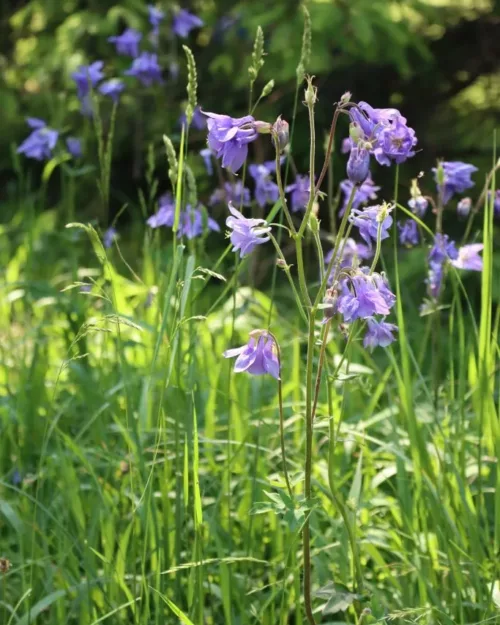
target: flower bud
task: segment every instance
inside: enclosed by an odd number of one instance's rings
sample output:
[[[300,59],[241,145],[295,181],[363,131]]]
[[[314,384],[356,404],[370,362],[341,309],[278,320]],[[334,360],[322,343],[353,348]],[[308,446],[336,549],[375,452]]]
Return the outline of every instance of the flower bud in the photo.
[[[255,121],[253,124],[253,128],[260,134],[270,134],[272,131],[272,126],[270,123],[261,121]]]
[[[308,85],[305,91],[305,104],[309,107],[313,107],[317,101],[317,89],[312,83],[312,77],[307,77],[307,83]]]
[[[290,267],[286,262],[285,260],[281,258],[277,258],[276,263],[277,267],[284,270],[288,270]]]
[[[275,122],[272,127],[272,132],[275,142],[280,152],[283,151],[288,144],[289,140],[289,124],[279,116]]]
[[[323,300],[323,304],[322,307],[325,320],[326,319],[332,319],[336,312],[336,306],[338,298],[338,291],[332,288],[333,289],[328,289]]]
[[[367,150],[354,146],[351,150],[347,165],[347,175],[350,181],[355,184],[362,184],[368,176],[369,172],[370,157]]]
[[[458,202],[457,209],[458,216],[464,218],[468,216],[470,212],[472,205],[472,201],[470,197],[465,197]]]
[[[343,105],[347,103],[351,100],[352,96],[351,92],[347,91],[341,96],[340,100],[340,104]]]
[[[317,217],[312,210],[309,219],[308,225],[310,229],[313,234],[318,234],[319,232],[319,221]]]

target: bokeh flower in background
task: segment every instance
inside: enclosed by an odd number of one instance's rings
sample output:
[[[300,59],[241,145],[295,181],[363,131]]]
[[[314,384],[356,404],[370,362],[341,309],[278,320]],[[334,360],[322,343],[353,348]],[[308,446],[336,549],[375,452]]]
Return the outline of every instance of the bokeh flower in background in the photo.
[[[134,59],[131,67],[125,71],[125,75],[136,77],[140,81],[142,85],[147,87],[151,86],[155,83],[162,83],[162,71],[159,65],[157,54],[146,52],[142,52],[141,55]]]
[[[102,83],[99,87],[99,92],[103,95],[111,98],[114,103],[117,103],[121,94],[125,88],[125,84],[122,80],[117,78],[113,78]]]
[[[451,260],[451,264],[455,267],[459,269],[477,271],[483,271],[483,259],[479,254],[483,249],[484,245],[479,243],[476,244],[471,244],[463,246],[458,249],[458,256]]]
[[[137,57],[139,53],[139,45],[142,38],[142,33],[132,28],[128,28],[120,36],[112,36],[108,38],[108,41],[115,44],[116,50],[118,54],[133,57]]]
[[[367,321],[367,331],[364,337],[363,343],[364,347],[368,347],[372,349],[378,346],[385,347],[389,346],[396,338],[392,334],[398,330],[396,325],[388,323],[383,320],[378,320],[370,317]]]
[[[375,185],[369,173],[367,177],[362,184],[356,186],[356,189],[351,208],[356,209],[369,202],[377,199],[377,193],[380,189],[380,187]],[[343,201],[339,216],[343,215],[348,204],[350,196],[355,185],[348,179],[341,181],[339,186],[343,196]]]
[[[279,189],[277,184],[270,178],[275,169],[275,165],[274,161],[270,161],[259,165],[253,164],[249,166],[249,172],[255,182],[255,199],[258,205],[263,208],[268,204],[273,204],[279,199]]]
[[[82,146],[82,142],[79,138],[73,137],[68,137],[66,140],[66,146],[69,153],[73,158],[77,159],[82,157],[83,153]]]
[[[455,193],[462,193],[466,190],[473,187],[475,183],[471,179],[471,175],[478,170],[476,166],[458,161],[453,161],[449,162],[443,161],[438,167],[433,169],[439,192],[442,196],[443,204],[446,204]],[[439,169],[442,169],[443,182],[442,186],[439,182]]]
[[[216,189],[212,194],[209,200],[209,205],[212,206],[223,203],[226,204],[231,203],[238,206],[250,206],[251,204],[250,190],[244,186],[242,180],[237,180],[233,182],[225,182],[223,188]]]
[[[292,211],[297,212],[305,209],[309,201],[310,193],[310,181],[308,176],[298,174],[296,177],[294,182],[286,187],[285,191],[291,194],[290,202]]]
[[[413,246],[419,244],[419,234],[417,224],[413,219],[408,219],[403,222],[398,223],[399,235],[399,240],[402,245],[409,246]]]
[[[187,38],[192,30],[200,27],[204,25],[204,22],[197,16],[184,9],[180,9],[174,16],[173,20],[172,29],[176,35],[182,38]]]
[[[28,125],[32,130],[31,134],[25,139],[17,149],[17,153],[24,154],[26,157],[41,161],[50,159],[51,158],[59,136],[59,132],[53,129],[48,127],[45,121],[37,118],[27,118],[26,121]]]
[[[111,226],[104,233],[103,237],[103,241],[104,247],[108,249],[112,247],[113,243],[118,236],[118,232],[115,228]]]

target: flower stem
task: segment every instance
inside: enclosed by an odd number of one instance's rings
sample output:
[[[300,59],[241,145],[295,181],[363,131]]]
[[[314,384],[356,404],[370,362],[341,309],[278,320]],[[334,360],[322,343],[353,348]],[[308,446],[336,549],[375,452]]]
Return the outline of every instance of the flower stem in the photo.
[[[318,401],[321,382],[321,378],[324,361],[325,354],[326,350],[326,345],[328,341],[328,335],[331,322],[331,319],[328,319],[323,328],[322,339],[320,351],[320,355],[317,372],[316,378],[315,389],[312,412],[312,421],[314,422],[317,406]]]
[[[284,214],[285,214],[292,235],[296,235],[296,229],[293,223],[288,207],[285,194],[281,173],[281,168],[280,153],[278,145],[278,141],[277,137],[273,137],[273,141],[275,146],[276,177],[281,202]]]
[[[381,250],[381,238],[383,222],[381,219],[378,224],[377,233],[376,246],[376,250],[372,264],[370,268],[369,275],[372,275],[375,269],[380,256]]]
[[[294,282],[282,251],[276,238],[270,233],[270,237],[279,257],[284,265],[284,270],[286,274],[294,295],[295,300],[299,309],[301,316],[307,325],[308,321],[307,316],[305,312]]]
[[[316,194],[319,191],[324,178],[328,170],[330,162],[330,158],[333,146],[336,126],[340,111],[340,109],[336,108],[334,115],[332,119],[326,153],[325,154],[325,158],[322,170],[316,185]]]

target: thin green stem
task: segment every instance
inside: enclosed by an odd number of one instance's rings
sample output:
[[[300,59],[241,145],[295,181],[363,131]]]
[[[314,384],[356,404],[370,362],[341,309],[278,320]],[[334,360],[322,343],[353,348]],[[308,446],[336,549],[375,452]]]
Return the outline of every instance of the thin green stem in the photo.
[[[330,157],[333,147],[337,121],[341,110],[337,107],[333,116],[331,125],[325,158],[321,173],[315,188],[316,193],[318,193],[321,187],[324,178],[328,170],[330,161]]]
[[[290,285],[301,316],[307,325],[308,319],[303,307],[299,294],[297,290],[290,272],[289,266],[287,264],[285,258],[277,241],[271,233],[270,237],[279,257],[283,264],[283,269],[287,276]]]

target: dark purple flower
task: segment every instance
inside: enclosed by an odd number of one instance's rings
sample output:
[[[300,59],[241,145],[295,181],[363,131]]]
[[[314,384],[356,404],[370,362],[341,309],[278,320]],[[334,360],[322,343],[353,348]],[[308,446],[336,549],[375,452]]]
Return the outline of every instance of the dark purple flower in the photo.
[[[428,207],[428,200],[424,197],[420,195],[410,199],[408,202],[408,205],[414,214],[421,218],[425,215]]]
[[[109,227],[105,232],[103,236],[103,243],[105,248],[110,248],[112,245],[115,239],[117,238],[118,234],[115,228],[113,227]]]
[[[262,244],[270,240],[269,232],[272,230],[264,219],[250,218],[245,217],[229,203],[229,210],[232,214],[226,219],[226,224],[231,231],[230,238],[233,245],[232,251],[239,251],[242,258],[252,252],[257,245]]]
[[[193,29],[203,26],[204,22],[197,16],[184,9],[180,9],[174,17],[172,28],[174,33],[181,38],[186,38]]]
[[[363,343],[364,347],[374,348],[378,346],[385,347],[389,346],[395,339],[392,333],[398,330],[397,326],[383,321],[378,321],[370,317],[367,321],[367,331],[365,335]]]
[[[202,112],[200,107],[196,107],[193,113],[191,124],[192,127],[197,130],[201,130],[205,129],[207,125],[207,121],[205,116]],[[187,118],[185,112],[180,115],[179,121],[179,125],[183,125],[187,124]]]
[[[211,149],[209,148],[204,148],[199,152],[200,156],[202,156],[206,170],[208,175],[211,176],[213,175],[213,169],[212,158],[214,155]]]
[[[231,170],[235,173],[240,169],[247,157],[248,153],[248,144],[252,142],[257,138],[258,134],[255,128],[255,119],[250,115],[240,118],[232,118],[226,115],[222,115],[206,112],[205,115],[209,118],[207,122],[208,128],[208,145],[215,153],[218,158],[222,158],[222,166]]]
[[[349,180],[354,184],[361,184],[366,180],[369,174],[370,155],[366,149],[355,146],[351,149],[348,161],[346,171]]]
[[[368,176],[362,184],[356,187],[356,189],[352,204],[352,209],[356,209],[370,201],[377,199],[377,193],[380,189],[380,187],[375,185],[369,173]],[[343,215],[348,204],[354,185],[350,180],[346,179],[339,184],[339,185],[343,195],[343,204],[339,212],[339,216]]]
[[[78,96],[80,100],[84,100],[85,96],[90,93],[90,87],[96,87],[99,82],[103,79],[104,75],[102,71],[104,63],[103,61],[96,61],[88,66],[82,65],[71,76],[76,83]]]
[[[234,368],[234,372],[247,372],[254,375],[271,374],[274,378],[279,379],[280,375],[280,367],[277,355],[277,350],[274,340],[268,333],[263,331],[258,337],[251,336],[247,345],[237,348],[226,350],[223,354],[225,358],[231,358],[237,356]]]
[[[483,267],[483,259],[479,254],[483,249],[483,244],[469,244],[458,249],[458,257],[452,260],[451,263],[455,268],[476,271],[482,271]]]
[[[29,127],[33,129],[31,133],[22,143],[17,149],[17,153],[24,154],[26,157],[41,161],[50,159],[57,142],[59,135],[58,131],[49,128],[43,120],[35,118],[27,118],[26,120]]]
[[[258,205],[263,209],[268,203],[273,204],[279,199],[279,189],[277,184],[271,180],[271,173],[274,169],[274,162],[259,165],[253,164],[249,166],[249,172],[255,181],[255,198]],[[271,167],[271,172],[270,170],[269,164]]]
[[[108,41],[115,44],[117,53],[126,56],[137,57],[139,53],[139,44],[142,38],[142,33],[132,28],[127,28],[121,35],[109,37]]]
[[[83,154],[82,147],[82,143],[79,138],[71,137],[66,138],[66,146],[69,153],[74,159],[81,158]]]
[[[103,95],[111,98],[114,103],[117,103],[121,94],[125,88],[125,85],[122,80],[116,78],[105,81],[99,87],[99,92]]]
[[[158,56],[154,53],[142,52],[141,55],[134,59],[131,68],[125,71],[125,75],[134,76],[145,86],[152,86],[155,82],[162,83],[161,69],[158,63]]]
[[[411,246],[419,244],[419,234],[416,222],[412,219],[408,219],[402,223],[398,223],[399,235],[399,240],[402,245]]]
[[[444,183],[442,187],[438,183],[438,190],[442,195],[443,204],[447,203],[455,193],[462,193],[466,190],[474,186],[475,183],[471,180],[471,175],[478,170],[475,166],[457,161],[452,162],[442,162],[440,165],[443,171],[444,177]],[[431,170],[434,172],[437,183],[438,167]]]
[[[457,205],[457,212],[458,216],[462,218],[466,218],[469,214],[472,206],[472,201],[470,197],[465,197],[460,200]]]
[[[250,206],[251,202],[249,189],[243,186],[242,180],[237,180],[233,183],[225,181],[223,189],[216,189],[212,194],[209,201],[209,205],[213,206],[217,204],[230,203],[240,206]]]
[[[443,235],[438,232],[435,236],[434,244],[429,253],[428,258],[429,265],[432,267],[441,266],[448,260],[456,260],[458,257],[458,253],[454,241],[450,241],[448,235]]]
[[[360,235],[368,245],[377,240],[379,225],[381,222],[381,229],[380,233],[381,241],[389,237],[389,229],[393,221],[391,215],[389,214],[392,208],[384,203],[383,205],[368,207],[361,210],[357,209],[352,210],[349,220],[355,226],[359,229]]]
[[[310,197],[310,181],[308,176],[304,175],[297,175],[294,183],[287,186],[285,190],[289,193],[291,193],[291,208],[293,212],[297,212],[306,208]]]

